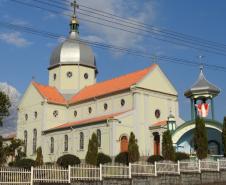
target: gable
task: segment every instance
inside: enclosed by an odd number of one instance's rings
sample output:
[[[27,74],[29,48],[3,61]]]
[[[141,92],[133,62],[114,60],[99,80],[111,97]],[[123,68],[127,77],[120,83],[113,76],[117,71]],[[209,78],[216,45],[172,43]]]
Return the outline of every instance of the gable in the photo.
[[[136,84],[136,87],[144,88],[145,89],[149,89],[153,91],[169,94],[176,95],[178,95],[177,91],[175,88],[164,73],[162,71],[159,66],[158,66],[153,69],[155,70],[150,71],[141,81]]]
[[[31,82],[30,84],[26,90],[19,104],[19,108],[23,107],[27,107],[32,106],[38,103],[40,104],[43,100],[44,102],[44,99],[33,85]]]

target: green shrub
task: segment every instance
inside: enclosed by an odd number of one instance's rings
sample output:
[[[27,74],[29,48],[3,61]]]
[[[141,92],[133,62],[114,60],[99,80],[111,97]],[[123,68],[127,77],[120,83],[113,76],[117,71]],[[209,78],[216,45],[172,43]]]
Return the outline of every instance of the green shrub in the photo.
[[[66,168],[70,165],[73,165],[71,166],[75,165],[80,164],[80,160],[77,156],[69,154],[65,154],[67,155],[64,155],[60,157],[57,159],[57,163],[58,165],[63,167]]]
[[[183,160],[190,159],[189,155],[186,153],[180,152],[176,152],[175,155],[175,161],[177,161],[180,160],[178,161]]]
[[[121,152],[123,153],[119,153],[115,158],[115,162],[124,164],[128,165],[129,164],[128,157],[128,152]]]
[[[153,155],[151,156],[147,159],[147,162],[154,164],[154,162],[160,161],[165,159],[161,156],[159,155]]]
[[[98,153],[97,158],[97,166],[100,166],[98,165],[108,163],[112,162],[112,161],[111,157],[103,153]]]
[[[20,159],[22,160],[18,160],[16,161],[11,163],[10,165],[13,165],[11,166],[22,168],[29,169],[33,166],[36,166],[36,162],[34,160],[30,159]]]

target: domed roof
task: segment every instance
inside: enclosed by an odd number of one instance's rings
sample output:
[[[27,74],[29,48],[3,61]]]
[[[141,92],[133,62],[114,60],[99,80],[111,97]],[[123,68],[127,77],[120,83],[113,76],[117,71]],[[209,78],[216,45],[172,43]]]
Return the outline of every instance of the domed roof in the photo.
[[[220,89],[208,81],[205,77],[203,73],[203,69],[202,67],[198,78],[198,79],[194,85],[189,89],[184,92],[186,93],[184,93],[186,97],[191,97],[193,95],[200,95],[206,93],[210,94],[214,96],[216,96],[220,93]]]
[[[56,66],[68,64],[73,64],[85,66],[89,67],[96,68],[96,64],[94,55],[91,49],[87,45],[80,41],[79,40],[79,36],[77,32],[72,31],[67,39],[54,49],[51,56],[50,61],[49,69]]]

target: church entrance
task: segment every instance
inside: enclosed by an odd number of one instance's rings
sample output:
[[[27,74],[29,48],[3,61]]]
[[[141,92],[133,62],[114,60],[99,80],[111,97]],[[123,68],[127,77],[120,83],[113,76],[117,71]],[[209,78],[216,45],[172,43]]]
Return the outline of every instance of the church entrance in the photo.
[[[120,151],[123,152],[128,152],[128,140],[127,136],[122,136],[120,142]]]
[[[208,153],[211,155],[219,155],[220,153],[220,145],[217,141],[211,140],[213,141],[209,141],[208,144]]]
[[[160,136],[158,132],[154,132],[153,134],[154,138],[154,155],[160,155]]]

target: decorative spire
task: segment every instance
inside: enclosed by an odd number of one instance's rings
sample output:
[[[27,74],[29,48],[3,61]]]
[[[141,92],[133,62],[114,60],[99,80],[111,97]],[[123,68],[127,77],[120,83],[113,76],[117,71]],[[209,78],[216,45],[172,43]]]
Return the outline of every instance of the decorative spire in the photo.
[[[78,29],[79,27],[79,23],[76,16],[76,11],[79,7],[79,6],[76,1],[77,0],[74,0],[71,4],[71,5],[73,8],[73,13],[72,18],[70,24],[70,33],[75,32],[79,33]]]

